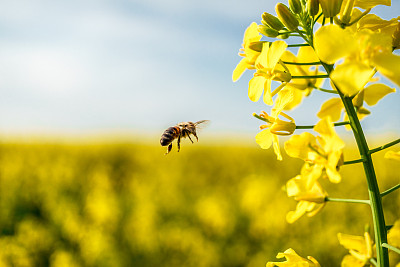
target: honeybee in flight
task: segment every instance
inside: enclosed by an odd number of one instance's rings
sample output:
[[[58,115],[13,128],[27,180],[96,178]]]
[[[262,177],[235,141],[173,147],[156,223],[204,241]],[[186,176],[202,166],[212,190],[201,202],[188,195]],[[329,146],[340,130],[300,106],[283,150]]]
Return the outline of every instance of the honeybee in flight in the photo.
[[[160,142],[161,146],[168,146],[167,152],[164,154],[168,154],[171,151],[172,147],[172,142],[176,139],[177,139],[177,143],[178,151],[179,153],[180,148],[180,144],[181,138],[183,138],[188,137],[193,144],[192,138],[191,140],[190,135],[196,136],[195,137],[198,142],[198,138],[196,132],[196,127],[197,129],[199,124],[203,124],[204,126],[210,121],[208,120],[202,120],[194,123],[192,122],[183,122],[179,123],[175,126],[170,127],[164,131],[164,132],[161,137]]]

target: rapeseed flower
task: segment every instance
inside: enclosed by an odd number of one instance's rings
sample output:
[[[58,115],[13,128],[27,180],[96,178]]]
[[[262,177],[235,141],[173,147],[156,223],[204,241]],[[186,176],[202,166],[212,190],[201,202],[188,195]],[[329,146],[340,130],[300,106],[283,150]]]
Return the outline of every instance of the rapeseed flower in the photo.
[[[352,100],[353,104],[356,109],[358,117],[361,120],[371,112],[364,107],[364,102],[370,106],[376,105],[382,98],[388,94],[396,91],[395,89],[383,84],[373,84],[369,86],[362,89]],[[325,117],[330,116],[333,121],[338,121],[341,117],[341,115],[345,108],[340,98],[332,98],[323,103],[317,115],[321,119]],[[347,114],[345,114],[344,120],[347,120]]]
[[[328,116],[319,121],[314,127],[314,131],[318,132],[321,135],[316,137],[310,133],[305,132],[300,135],[294,135],[286,142],[284,147],[287,154],[292,157],[296,157],[302,159],[315,168],[320,169],[322,176],[324,170],[330,182],[336,183],[340,182],[341,177],[338,171],[339,166],[342,164],[343,158],[342,150],[344,147],[344,143],[336,133],[330,117]]]
[[[336,68],[331,72],[330,77],[334,83],[345,96],[353,96],[359,92],[370,80],[375,73],[375,69],[383,75],[399,85],[400,83],[400,56],[392,54],[392,37],[387,34],[376,32],[366,29],[361,30],[355,33],[349,28],[343,29],[336,25],[329,25],[320,28],[315,34],[314,45],[317,54],[320,60],[328,64],[334,64],[343,59],[343,63],[336,66]]]
[[[319,166],[314,167],[306,163],[303,167],[300,175],[298,175],[287,182],[286,187],[287,195],[294,198],[298,203],[295,211],[291,211],[287,213],[286,220],[290,223],[292,223],[298,219],[305,214],[306,214],[310,217],[318,213],[325,205],[325,200],[328,195],[318,182],[317,179],[319,178],[321,171]]]
[[[307,259],[303,258],[296,253],[293,249],[290,248],[288,249],[282,253],[277,253],[279,254],[275,257],[279,259],[284,258],[287,260],[284,262],[268,262],[266,266],[269,267],[279,266],[290,267],[302,266],[307,267],[320,267],[320,265],[313,257],[309,256],[308,255]]]
[[[263,98],[264,102],[268,105],[273,105],[271,89],[271,84],[272,80],[283,82],[281,86],[275,90],[275,94],[276,93],[283,88],[285,84],[291,80],[291,76],[288,70],[284,65],[280,63],[280,59],[287,47],[287,44],[283,41],[276,41],[272,43],[263,43],[262,50],[260,54],[256,59],[255,66],[257,70],[253,77],[249,83],[248,95],[251,101],[258,101],[264,90]]]
[[[250,48],[251,43],[260,41],[262,37],[257,28],[257,25],[254,21],[245,31],[242,47],[238,55],[244,57],[238,64],[234,70],[232,75],[232,79],[234,82],[239,79],[246,69],[255,69],[254,65],[256,60],[260,53],[260,52],[254,50]]]
[[[282,112],[286,105],[291,102],[293,98],[293,94],[291,90],[285,88],[279,92],[277,97],[275,106],[271,111],[271,117],[265,111],[259,116],[266,120],[268,124],[260,126],[261,132],[256,135],[256,142],[264,149],[268,149],[272,144],[276,155],[278,160],[282,160],[282,156],[280,151],[278,135],[289,135],[293,133],[296,127],[293,119],[289,116]],[[280,114],[281,115],[290,121],[285,121],[278,118]]]
[[[368,232],[364,232],[364,236],[358,236],[350,235],[339,233],[338,237],[340,244],[344,246],[345,248],[349,250],[349,255],[347,255],[343,258],[341,266],[346,267],[362,267],[366,265],[373,256],[373,243],[370,236]]]

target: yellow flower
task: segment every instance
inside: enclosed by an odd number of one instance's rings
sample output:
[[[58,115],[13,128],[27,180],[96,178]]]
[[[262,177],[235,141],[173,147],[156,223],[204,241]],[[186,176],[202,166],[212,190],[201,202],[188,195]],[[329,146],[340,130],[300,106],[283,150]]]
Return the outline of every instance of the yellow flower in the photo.
[[[318,213],[325,205],[325,201],[327,194],[316,180],[318,179],[322,171],[321,166],[316,165],[312,166],[307,163],[302,168],[301,174],[289,180],[286,185],[286,190],[289,197],[293,197],[298,203],[295,211],[291,211],[287,213],[286,219],[288,223],[292,223],[298,219],[305,214],[306,214],[310,217]]]
[[[373,256],[373,243],[370,236],[368,232],[364,232],[364,236],[358,236],[350,235],[339,233],[338,237],[340,244],[344,246],[345,248],[349,250],[349,255],[347,255],[343,258],[341,266],[346,267],[361,267],[365,266]]]
[[[400,161],[400,151],[396,152],[392,151],[388,151],[386,152],[384,157],[388,159],[392,159]]]
[[[344,58],[343,63],[339,65],[331,72],[330,77],[343,94],[350,96],[357,94],[370,80],[375,73],[374,67],[382,74],[400,86],[400,68],[398,68],[400,61],[400,56],[392,54],[392,37],[388,34],[373,32],[370,30],[364,29],[355,33],[349,28],[343,29],[336,25],[329,25],[320,28],[315,35],[314,44],[316,52],[321,61],[329,64],[333,64]]]
[[[269,267],[277,266],[292,267],[301,267],[299,266],[306,267],[320,267],[320,265],[313,257],[309,256],[308,255],[307,259],[301,257],[292,249],[290,248],[288,249],[282,253],[277,253],[279,254],[275,257],[279,259],[284,258],[287,260],[284,262],[268,262],[266,266]]]
[[[304,96],[310,95],[312,91],[315,87],[321,87],[325,79],[317,78],[305,78],[303,79],[293,79],[284,87],[293,89],[294,98],[292,102],[288,104],[285,108],[286,111],[292,109],[301,103]],[[281,58],[283,60],[281,61],[302,63],[318,62],[319,60],[312,48],[308,46],[304,46],[299,48],[297,56],[293,55],[290,51],[286,51]],[[322,74],[326,74],[318,70],[318,68],[309,66],[286,64],[287,67],[292,76],[308,76]]]
[[[383,84],[373,84],[369,86],[362,89],[353,99],[353,104],[356,109],[358,117],[360,120],[370,113],[364,106],[364,102],[370,106],[376,105],[382,98],[388,94],[396,91],[395,89]],[[322,119],[323,118],[329,116],[331,117],[332,121],[338,121],[341,117],[342,111],[344,110],[344,106],[340,98],[331,98],[322,104],[320,110],[317,114],[318,117]],[[347,120],[347,115],[346,113],[344,120]]]
[[[330,117],[328,116],[318,122],[314,127],[314,131],[318,132],[321,136],[315,137],[311,133],[305,132],[300,135],[293,135],[285,144],[285,150],[288,155],[292,157],[296,157],[304,160],[310,164],[319,166],[323,170],[325,171],[327,176],[331,182],[336,183],[340,182],[341,177],[338,171],[339,166],[342,164],[343,159],[342,150],[344,146],[344,143],[336,133]]]
[[[237,65],[233,72],[232,79],[234,82],[239,79],[246,69],[255,69],[254,65],[257,58],[260,52],[254,50],[250,48],[250,44],[254,42],[260,41],[261,37],[263,36],[259,33],[257,29],[257,25],[254,21],[245,31],[242,47],[239,53],[240,56],[244,57]]]
[[[264,130],[256,135],[256,141],[262,149],[267,149],[273,144],[274,151],[277,156],[277,160],[282,160],[282,156],[280,151],[278,135],[289,135],[293,133],[296,127],[293,119],[289,116],[282,112],[282,111],[287,104],[292,101],[293,97],[293,92],[289,89],[282,89],[278,94],[275,105],[271,112],[271,117],[265,111],[259,116],[266,120],[268,124],[259,127]],[[279,115],[281,115],[290,121],[285,121],[278,118]]]
[[[255,65],[257,71],[252,78],[249,83],[248,95],[251,101],[258,101],[264,90],[263,100],[268,106],[273,104],[271,89],[271,81],[274,80],[284,82],[283,86],[279,87],[280,90],[283,87],[285,83],[291,81],[291,76],[286,67],[279,63],[281,57],[287,48],[287,44],[283,41],[276,41],[272,43],[263,43],[261,54],[257,58]]]

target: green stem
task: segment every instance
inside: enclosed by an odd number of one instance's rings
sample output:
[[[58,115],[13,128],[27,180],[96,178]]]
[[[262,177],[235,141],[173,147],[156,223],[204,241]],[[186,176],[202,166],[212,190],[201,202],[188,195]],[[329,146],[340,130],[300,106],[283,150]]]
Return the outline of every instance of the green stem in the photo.
[[[381,197],[372,160],[366,139],[355,109],[350,97],[345,96],[340,92],[340,88],[336,85],[335,85],[341,98],[349,118],[350,123],[359,151],[361,158],[366,159],[363,163],[364,170],[366,177],[371,208],[374,227],[375,240],[376,244],[377,261],[378,267],[385,267],[389,266],[388,249],[382,246],[383,243],[387,243],[387,234]],[[323,63],[323,65],[328,74],[333,70],[333,65],[329,65]]]
[[[378,147],[374,149],[369,150],[369,154],[372,154],[379,151],[383,150],[399,143],[400,143],[400,139],[396,139],[398,140],[393,141],[382,146]]]
[[[400,249],[396,247],[390,245],[386,243],[382,243],[382,246],[391,250],[399,254],[400,254]]]
[[[400,184],[397,184],[397,185],[385,191],[380,194],[382,198],[384,196],[385,196],[390,193],[400,188]]]
[[[296,129],[312,129],[316,126],[314,125],[308,125],[304,126],[296,125]],[[347,125],[351,122],[347,121],[342,122],[334,123],[335,128],[337,126],[339,126]]]
[[[309,44],[289,44],[288,47],[297,47],[310,46]]]
[[[334,94],[338,94],[339,93],[335,90],[326,89],[315,86],[312,86],[313,88],[320,91]]]
[[[348,161],[346,161],[342,164],[344,165],[353,164],[363,162],[366,160],[362,158],[360,159]]]
[[[366,204],[370,205],[370,201],[368,200],[352,199],[348,199],[336,198],[326,197],[325,200],[326,201],[338,202],[353,203]]]
[[[290,78],[295,79],[303,79],[318,78],[329,78],[329,75],[303,75],[299,76],[293,76]]]

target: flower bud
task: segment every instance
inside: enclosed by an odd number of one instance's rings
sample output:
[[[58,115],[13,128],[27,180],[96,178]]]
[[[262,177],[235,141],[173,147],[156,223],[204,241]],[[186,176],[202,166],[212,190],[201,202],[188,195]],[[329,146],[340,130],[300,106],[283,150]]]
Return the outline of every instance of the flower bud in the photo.
[[[312,16],[314,16],[318,14],[319,10],[319,0],[308,0],[307,6],[308,10],[308,13]]]
[[[296,14],[300,14],[302,10],[302,6],[300,0],[289,0],[289,6],[291,11]]]
[[[395,30],[392,35],[392,44],[393,50],[395,49],[399,49],[400,47],[400,23],[399,21]]]
[[[330,18],[336,16],[340,11],[343,0],[319,0],[320,5],[324,15],[326,18]]]
[[[259,41],[255,42],[251,42],[249,45],[249,47],[252,51],[253,50],[257,52],[261,52],[262,50],[263,44],[267,42],[265,41]]]
[[[266,12],[265,11],[262,15],[262,23],[267,26],[278,31],[284,28],[284,26],[278,18]]]
[[[278,36],[279,34],[280,33],[276,30],[267,26],[263,25],[258,25],[257,30],[258,28],[258,32],[268,37],[273,37],[273,38]]]
[[[281,3],[278,3],[275,8],[278,17],[283,24],[291,31],[292,31],[296,30],[299,25],[299,23],[295,16],[294,15],[289,9],[287,6]]]

